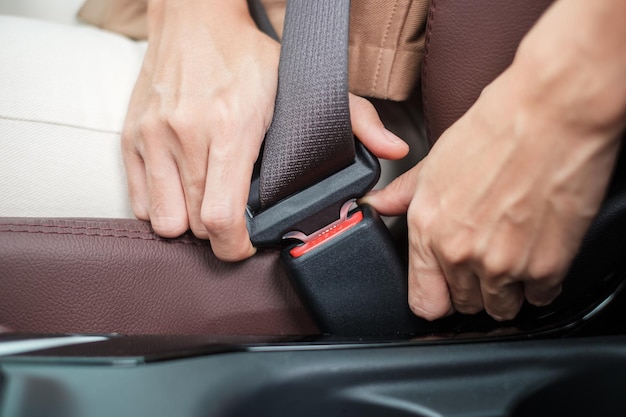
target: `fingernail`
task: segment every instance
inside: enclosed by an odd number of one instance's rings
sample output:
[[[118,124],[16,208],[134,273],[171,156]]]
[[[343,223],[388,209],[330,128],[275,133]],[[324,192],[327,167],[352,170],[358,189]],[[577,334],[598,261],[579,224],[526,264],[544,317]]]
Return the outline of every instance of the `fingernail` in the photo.
[[[371,190],[371,191],[366,194],[366,195],[359,199],[357,201],[358,204],[370,204],[371,199],[377,194],[381,191],[379,190]]]
[[[396,135],[390,131],[386,129],[384,129],[384,135],[387,141],[392,143],[395,144],[404,144],[405,142]]]

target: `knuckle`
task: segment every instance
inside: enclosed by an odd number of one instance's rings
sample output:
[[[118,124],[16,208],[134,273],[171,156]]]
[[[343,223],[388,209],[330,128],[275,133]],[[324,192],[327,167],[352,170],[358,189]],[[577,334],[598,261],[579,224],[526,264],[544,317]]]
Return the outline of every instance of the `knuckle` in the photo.
[[[473,249],[463,241],[457,240],[453,240],[442,245],[439,249],[439,254],[445,262],[449,265],[460,266],[468,261],[473,258]]]
[[[513,320],[517,315],[522,307],[524,300],[523,294],[521,291],[512,293],[501,290],[496,290],[492,288],[490,292],[495,294],[495,296],[491,297],[485,301],[485,311],[494,319],[498,321],[504,321]]]
[[[482,310],[482,304],[477,303],[474,299],[465,294],[452,294],[452,302],[456,311],[466,314],[476,314]]]
[[[207,122],[218,132],[223,135],[231,133],[238,119],[237,115],[241,114],[233,100],[226,98],[221,95],[217,95],[213,101],[211,107],[211,111],[207,118]]]
[[[485,307],[486,312],[490,316],[495,320],[500,322],[513,320],[516,317],[520,307],[518,307],[511,309],[497,309]]]
[[[483,258],[482,265],[485,277],[491,277],[512,276],[515,268],[515,256],[513,256],[509,253],[498,249],[490,250]]]
[[[424,221],[419,212],[415,213],[412,207],[413,206],[409,206],[407,213],[407,221],[408,229],[413,231],[416,235],[418,232],[424,232],[425,228]]]
[[[487,297],[491,299],[499,299],[502,294],[502,289],[496,285],[493,279],[488,280],[483,278],[481,288],[483,295],[483,297]]]
[[[246,248],[242,247],[234,247],[236,248],[231,248],[227,251],[215,251],[216,257],[222,261],[227,262],[236,262],[241,261],[245,259],[250,256]]]
[[[177,107],[167,118],[167,123],[174,132],[180,137],[186,138],[193,137],[196,130],[199,125],[199,122],[196,118],[194,112],[188,111],[183,107]]]
[[[156,138],[161,137],[166,133],[167,126],[164,120],[160,117],[156,115],[150,114],[142,117],[138,122],[136,128],[137,135],[143,139],[148,140],[152,138]]]
[[[204,225],[210,232],[220,234],[231,230],[237,223],[237,218],[233,215],[234,211],[229,207],[225,205],[219,205],[213,204],[209,205],[203,206],[201,212],[201,220]]]
[[[525,297],[530,304],[539,307],[544,307],[552,303],[560,294],[562,290],[562,285],[558,285],[553,288],[550,288],[543,291],[526,291]]]
[[[535,260],[528,266],[528,279],[535,282],[552,281],[565,274],[568,264],[563,260],[555,256],[542,256]]]
[[[429,321],[432,321],[444,317],[448,310],[447,308],[442,308],[442,306],[424,299],[415,295],[409,295],[409,299],[408,301],[409,307],[414,314]]]
[[[527,299],[528,303],[534,306],[539,307],[544,307],[549,305],[553,302],[556,297],[552,298],[535,296],[527,296]]]
[[[151,219],[152,226],[155,232],[160,236],[171,238],[177,237],[181,235],[186,231],[188,226],[186,220],[180,217],[154,217],[154,215]]]
[[[426,228],[431,225],[436,217],[436,208],[428,204],[419,205],[411,203],[407,210],[407,220],[409,224],[419,229]],[[411,189],[411,181],[408,175],[402,175],[393,180],[393,182],[389,185],[396,190]],[[415,200],[415,196],[412,198]]]

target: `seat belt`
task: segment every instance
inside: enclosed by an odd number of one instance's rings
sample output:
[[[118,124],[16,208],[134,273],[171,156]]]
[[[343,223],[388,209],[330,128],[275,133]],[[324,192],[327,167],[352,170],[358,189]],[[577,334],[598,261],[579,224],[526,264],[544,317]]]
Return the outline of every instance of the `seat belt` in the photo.
[[[361,197],[374,186],[378,179],[380,169],[377,159],[360,144],[355,145],[350,122],[348,95],[348,40],[350,0],[289,0],[285,15],[274,116],[263,145],[261,163],[256,165],[248,205],[248,226],[252,242],[257,246],[273,245],[281,241],[284,234],[296,229],[308,234],[317,230],[337,219],[342,206],[347,200]],[[251,10],[261,28],[268,32],[267,19],[261,13],[258,2],[249,0]]]
[[[260,176],[260,199],[262,207],[266,207],[344,168],[355,160],[355,144],[350,121],[348,95],[348,56],[349,0],[289,0],[286,9],[278,77],[278,87],[273,120],[266,136]]]
[[[273,121],[266,135],[261,163],[253,180],[248,210],[248,225],[252,241],[257,245],[276,245],[287,239],[291,242],[282,251],[281,259],[296,290],[323,332],[343,336],[382,336],[413,333],[424,333],[427,322],[414,316],[408,306],[406,260],[401,257],[388,230],[371,207],[362,207],[350,211],[354,199],[361,197],[376,184],[380,171],[379,161],[354,139],[350,122],[348,91],[348,60],[349,0],[289,0],[287,4],[280,57],[278,87]]]

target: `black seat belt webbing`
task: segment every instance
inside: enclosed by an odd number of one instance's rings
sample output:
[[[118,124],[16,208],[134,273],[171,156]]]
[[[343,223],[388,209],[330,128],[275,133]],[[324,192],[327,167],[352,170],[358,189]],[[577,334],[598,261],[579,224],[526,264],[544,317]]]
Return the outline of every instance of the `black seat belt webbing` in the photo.
[[[273,121],[266,136],[260,175],[259,193],[261,205],[267,207],[349,165],[355,159],[355,148],[350,121],[348,98],[348,58],[349,0],[288,0],[287,5],[279,68],[278,88]]]

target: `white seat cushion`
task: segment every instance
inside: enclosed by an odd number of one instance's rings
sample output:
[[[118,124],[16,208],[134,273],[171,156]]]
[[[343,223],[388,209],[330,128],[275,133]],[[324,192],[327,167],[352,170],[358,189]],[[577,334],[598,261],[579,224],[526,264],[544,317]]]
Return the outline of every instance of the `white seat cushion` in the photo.
[[[0,15],[11,15],[34,18],[42,20],[52,21],[60,23],[71,24],[76,23],[76,15],[85,0],[0,0]]]
[[[3,98],[0,103],[0,216],[37,216],[132,217],[128,201],[126,184],[119,143],[120,134],[130,94],[142,62],[146,44],[94,28],[81,25],[68,25],[10,16],[0,16],[0,38],[3,44],[0,48],[0,89]]]

